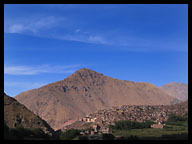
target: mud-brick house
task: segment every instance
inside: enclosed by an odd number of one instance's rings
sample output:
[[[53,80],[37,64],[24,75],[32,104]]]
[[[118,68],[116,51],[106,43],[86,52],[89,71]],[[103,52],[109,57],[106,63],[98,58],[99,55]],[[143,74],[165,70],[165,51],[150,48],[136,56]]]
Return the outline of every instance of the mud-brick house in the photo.
[[[163,129],[163,126],[165,125],[161,124],[154,124],[150,126],[152,127],[150,128],[156,128]]]
[[[99,132],[97,131],[101,128],[98,124],[94,124],[95,125],[92,125],[93,130],[94,128],[94,132]]]
[[[106,128],[104,127],[99,130],[103,133],[109,133],[109,128]]]

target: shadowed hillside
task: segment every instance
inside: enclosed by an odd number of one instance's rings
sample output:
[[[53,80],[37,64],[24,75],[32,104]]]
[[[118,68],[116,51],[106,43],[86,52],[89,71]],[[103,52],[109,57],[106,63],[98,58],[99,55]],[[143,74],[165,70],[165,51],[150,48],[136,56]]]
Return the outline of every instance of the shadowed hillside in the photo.
[[[25,107],[25,106],[21,104],[16,100],[15,99],[10,97],[5,94],[4,95],[4,123],[10,128],[20,127],[27,128],[40,128],[47,134],[52,135],[54,131],[53,130],[47,123],[38,116],[37,116],[32,112]]]

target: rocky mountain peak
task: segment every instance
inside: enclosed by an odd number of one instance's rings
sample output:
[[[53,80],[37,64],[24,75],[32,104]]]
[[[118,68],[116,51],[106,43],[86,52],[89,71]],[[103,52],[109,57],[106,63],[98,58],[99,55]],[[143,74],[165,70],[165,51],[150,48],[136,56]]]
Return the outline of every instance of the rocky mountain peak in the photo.
[[[84,68],[81,69],[77,71],[69,77],[78,77],[83,78],[88,77],[95,78],[93,77],[97,78],[95,77],[103,75],[103,74],[97,72],[90,69]]]
[[[152,84],[140,82],[138,83],[125,81],[106,76],[102,74],[86,68],[82,68],[63,80],[52,83],[35,90],[24,92],[20,94],[15,97],[20,103],[24,104],[32,111],[36,114],[38,113],[39,116],[47,121],[55,130],[60,129],[71,122],[83,117],[87,114],[95,112],[102,109],[110,108],[114,106],[127,105],[154,105],[161,104],[165,105],[169,104],[174,98],[168,95],[161,90],[157,87]]]

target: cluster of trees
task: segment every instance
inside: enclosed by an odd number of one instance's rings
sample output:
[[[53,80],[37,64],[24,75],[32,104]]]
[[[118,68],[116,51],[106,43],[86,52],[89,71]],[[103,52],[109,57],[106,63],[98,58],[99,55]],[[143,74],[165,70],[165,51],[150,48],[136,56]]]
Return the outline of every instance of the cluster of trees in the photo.
[[[60,136],[60,140],[71,140],[80,135],[80,130],[75,129],[72,129],[68,130],[64,132],[62,132]]]
[[[150,128],[152,124],[156,123],[152,121],[147,120],[149,121],[141,122],[133,121],[125,120],[121,120],[123,121],[119,121],[114,124],[116,125],[111,125],[109,126],[110,130],[122,130],[137,129]]]
[[[7,139],[22,140],[26,138],[42,139],[50,139],[50,136],[44,133],[42,129],[38,128],[32,128],[32,129],[20,127],[13,128],[9,128],[5,123],[4,126],[4,138]]]
[[[188,113],[187,113],[183,116],[181,116],[173,114],[169,115],[169,117],[165,124],[170,125],[186,126],[188,126]]]

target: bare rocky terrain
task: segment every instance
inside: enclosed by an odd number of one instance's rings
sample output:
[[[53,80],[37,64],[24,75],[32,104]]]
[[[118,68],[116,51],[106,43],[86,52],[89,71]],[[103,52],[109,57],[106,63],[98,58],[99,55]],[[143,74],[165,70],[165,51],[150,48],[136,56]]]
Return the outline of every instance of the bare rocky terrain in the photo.
[[[136,82],[115,79],[89,69],[83,68],[71,75],[67,78],[63,80],[53,83],[44,86],[37,89],[26,91],[20,94],[15,97],[19,102],[25,105],[25,106],[43,119],[55,130],[61,129],[67,125],[69,125],[75,121],[80,119],[84,117],[88,114],[96,112],[103,109],[109,109],[115,106],[130,105],[168,105],[175,101],[175,98],[167,94],[159,88],[154,85],[150,83]]]
[[[178,99],[179,100],[184,101],[188,100],[188,85],[183,83],[172,82],[172,83],[167,84],[160,87],[163,91],[172,96]]]
[[[5,94],[4,95],[4,123],[10,128],[20,127],[27,128],[41,128],[46,134],[53,135],[54,131],[47,123],[47,122],[43,120],[38,116],[37,116],[32,112],[25,107],[25,106],[21,104],[16,100],[14,98],[10,97]]]

